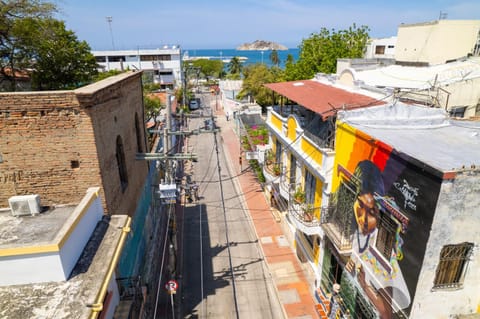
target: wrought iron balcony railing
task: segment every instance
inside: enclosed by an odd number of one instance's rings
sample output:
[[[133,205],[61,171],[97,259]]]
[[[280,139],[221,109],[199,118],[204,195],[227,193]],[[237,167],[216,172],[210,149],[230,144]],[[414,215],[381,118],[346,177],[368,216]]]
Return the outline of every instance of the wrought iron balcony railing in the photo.
[[[325,233],[338,249],[340,253],[350,253],[352,246],[353,235],[355,228],[355,224],[353,220],[353,213],[349,211],[344,213],[339,207],[332,205],[322,210],[321,219],[321,226]]]
[[[316,212],[321,209],[312,207],[312,205],[304,203],[300,204],[291,199],[289,209],[289,214],[291,218],[293,223],[295,224],[296,228],[309,235],[319,234],[321,230],[320,219],[316,216]]]
[[[274,176],[279,176],[281,175],[283,170],[282,167],[282,163],[269,162],[265,162],[265,170],[270,174]]]

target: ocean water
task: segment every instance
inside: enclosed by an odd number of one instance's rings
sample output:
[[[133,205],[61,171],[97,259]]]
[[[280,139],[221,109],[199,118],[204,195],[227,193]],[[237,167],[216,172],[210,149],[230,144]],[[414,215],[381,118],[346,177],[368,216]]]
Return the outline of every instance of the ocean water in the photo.
[[[270,59],[271,50],[257,51],[247,51],[232,49],[184,49],[183,52],[184,56],[188,55],[190,58],[197,57],[197,58],[202,57],[210,59],[220,59],[226,62],[235,56],[241,58],[247,58],[243,61],[244,65],[248,64],[263,63],[269,66],[273,65]],[[287,50],[277,50],[278,55],[280,60],[280,66],[282,69],[285,65],[286,60],[288,55],[291,54],[296,62],[298,58],[299,52],[299,48],[291,48]]]

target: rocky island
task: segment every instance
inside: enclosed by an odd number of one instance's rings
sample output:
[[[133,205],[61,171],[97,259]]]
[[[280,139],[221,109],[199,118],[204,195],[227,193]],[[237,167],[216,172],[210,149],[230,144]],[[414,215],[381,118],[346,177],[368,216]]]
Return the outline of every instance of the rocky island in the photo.
[[[269,41],[257,40],[252,43],[245,43],[237,47],[236,50],[283,50],[287,50],[289,49],[285,46],[274,42]]]

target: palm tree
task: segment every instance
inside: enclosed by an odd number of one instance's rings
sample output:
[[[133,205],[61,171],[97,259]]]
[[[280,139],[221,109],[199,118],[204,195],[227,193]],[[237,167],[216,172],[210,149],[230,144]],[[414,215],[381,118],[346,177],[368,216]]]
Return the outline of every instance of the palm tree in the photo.
[[[294,59],[292,54],[289,54],[287,55],[286,64],[292,64],[294,63]]]
[[[236,56],[235,55],[230,61],[227,66],[227,68],[230,74],[240,74],[242,70],[242,65],[239,58]]]
[[[278,54],[277,50],[273,49],[270,54],[269,58],[273,65],[278,66],[280,63],[281,62]]]

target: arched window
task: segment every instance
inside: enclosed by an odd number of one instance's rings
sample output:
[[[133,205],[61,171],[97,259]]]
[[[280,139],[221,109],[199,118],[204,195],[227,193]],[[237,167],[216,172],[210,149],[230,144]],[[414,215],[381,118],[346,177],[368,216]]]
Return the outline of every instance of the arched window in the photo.
[[[143,151],[142,134],[141,133],[139,120],[138,115],[139,114],[135,113],[135,125],[137,144],[137,151],[138,153],[142,153]]]
[[[116,156],[120,179],[122,192],[124,192],[126,189],[128,185],[128,178],[126,166],[124,149],[122,139],[120,136],[117,136],[116,143]]]

